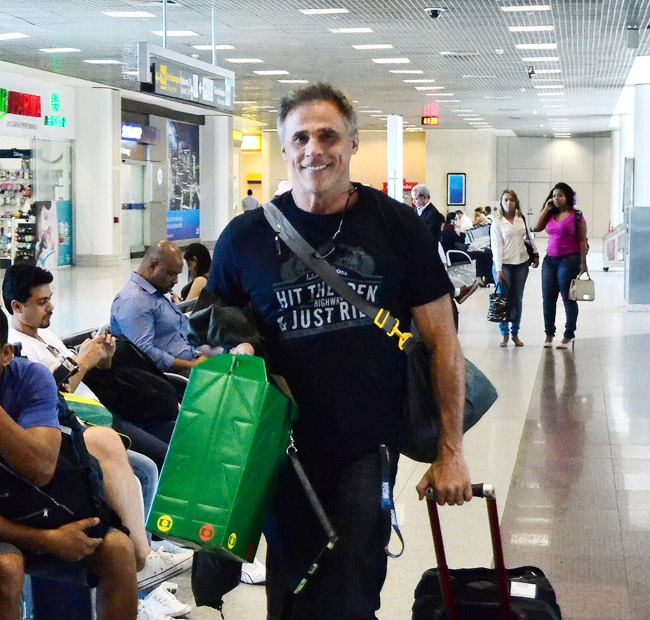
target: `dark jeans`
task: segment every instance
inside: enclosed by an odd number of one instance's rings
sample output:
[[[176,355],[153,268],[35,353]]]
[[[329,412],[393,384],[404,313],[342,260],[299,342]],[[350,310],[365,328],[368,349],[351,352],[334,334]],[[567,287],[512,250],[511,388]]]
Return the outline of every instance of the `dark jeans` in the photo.
[[[577,252],[560,257],[546,256],[543,261],[542,270],[542,284],[543,310],[546,336],[554,337],[556,330],[555,323],[556,309],[558,294],[561,294],[566,314],[566,322],[564,334],[564,338],[574,338],[577,323],[578,311],[578,305],[576,301],[569,299],[569,290],[571,281],[579,274],[581,267],[581,253]]]
[[[306,467],[308,475],[332,522],[339,539],[333,551],[300,593],[296,595],[289,593],[274,555],[270,547],[267,556],[267,576],[268,620],[376,620],[375,612],[380,608],[380,592],[386,576],[387,558],[384,549],[384,537],[387,525],[381,511],[381,468],[379,452],[365,456],[344,468],[324,464],[318,467]],[[393,483],[397,464],[395,458],[392,473]],[[295,527],[300,527],[299,517]]]
[[[137,425],[123,419],[116,415],[113,415],[113,429],[117,432],[128,436],[131,441],[131,449],[136,452],[146,455],[155,462],[159,472],[161,471],[166,455],[173,430],[175,425],[175,421],[160,421],[144,423]]]
[[[519,333],[522,313],[524,288],[529,269],[528,261],[518,265],[510,264],[503,264],[502,267],[506,286],[512,301],[512,306],[509,317],[510,327],[510,333],[514,336]],[[502,336],[508,336],[508,322],[502,322],[498,324]],[[495,284],[498,282],[496,271],[493,266],[493,272]]]

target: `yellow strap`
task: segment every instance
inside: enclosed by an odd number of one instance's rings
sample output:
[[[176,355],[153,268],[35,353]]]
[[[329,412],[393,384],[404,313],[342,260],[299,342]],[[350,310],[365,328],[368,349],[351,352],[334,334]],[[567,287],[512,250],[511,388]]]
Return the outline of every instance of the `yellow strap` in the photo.
[[[79,396],[75,394],[69,393],[65,392],[67,393],[63,393],[64,399],[69,402],[73,402],[100,407],[105,409],[104,405],[99,402],[98,400],[87,397]]]

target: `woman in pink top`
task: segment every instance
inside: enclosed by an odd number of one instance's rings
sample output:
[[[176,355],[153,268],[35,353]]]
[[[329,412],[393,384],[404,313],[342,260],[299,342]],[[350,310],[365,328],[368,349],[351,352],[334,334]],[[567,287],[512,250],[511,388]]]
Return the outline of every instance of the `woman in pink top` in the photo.
[[[578,302],[569,299],[570,282],[582,272],[588,273],[586,260],[587,248],[587,226],[581,211],[575,209],[575,191],[565,183],[557,183],[549,195],[534,231],[539,232],[545,229],[549,236],[547,253],[542,266],[542,285],[543,309],[546,337],[544,348],[551,348],[556,329],[555,324],[556,310],[558,294],[561,294],[566,314],[566,322],[564,336],[557,348],[566,349],[573,346],[578,314]]]

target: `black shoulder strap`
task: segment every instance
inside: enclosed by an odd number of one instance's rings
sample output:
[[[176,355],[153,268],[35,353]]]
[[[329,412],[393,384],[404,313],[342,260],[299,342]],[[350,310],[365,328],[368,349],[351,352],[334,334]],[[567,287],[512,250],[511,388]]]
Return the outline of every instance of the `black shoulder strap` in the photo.
[[[399,348],[408,352],[413,344],[412,333],[399,331],[399,320],[390,315],[389,311],[371,304],[354,291],[330,263],[319,255],[311,246],[297,231],[274,203],[268,202],[262,205],[266,219],[276,233],[276,238],[282,239],[298,258],[342,297],[372,319],[376,325],[390,336],[399,336]]]

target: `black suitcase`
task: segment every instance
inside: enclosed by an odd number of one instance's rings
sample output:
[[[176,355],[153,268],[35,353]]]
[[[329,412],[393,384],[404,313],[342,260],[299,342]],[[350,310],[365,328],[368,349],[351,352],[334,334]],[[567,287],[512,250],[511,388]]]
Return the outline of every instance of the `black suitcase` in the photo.
[[[505,568],[494,488],[489,485],[478,484],[472,486],[474,497],[484,497],[486,501],[493,549],[495,568],[449,569],[447,565],[436,503],[429,497],[427,503],[438,567],[427,570],[423,575],[415,591],[412,620],[561,620],[561,614],[553,588],[541,569],[531,566],[509,569]]]

